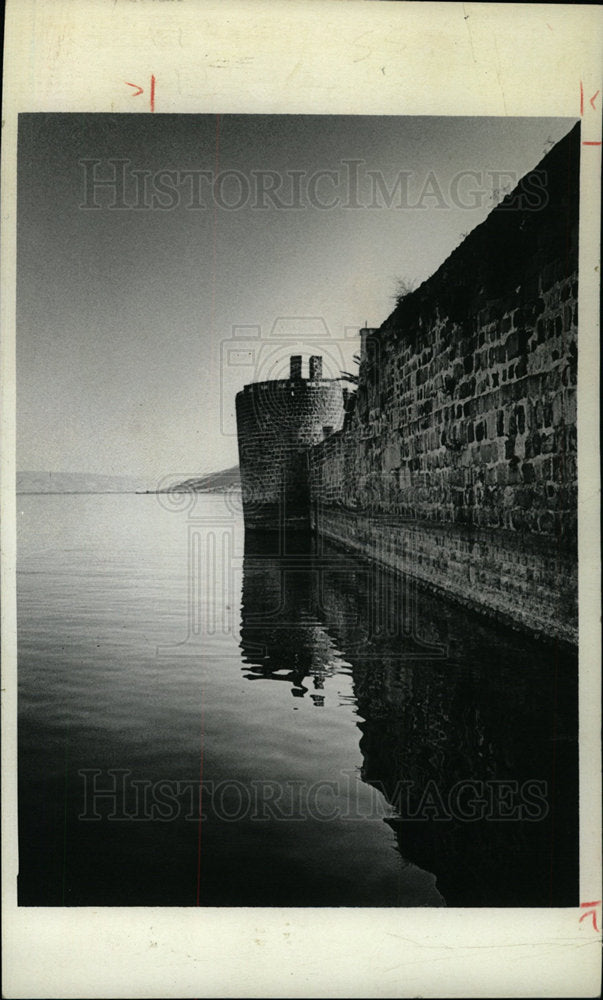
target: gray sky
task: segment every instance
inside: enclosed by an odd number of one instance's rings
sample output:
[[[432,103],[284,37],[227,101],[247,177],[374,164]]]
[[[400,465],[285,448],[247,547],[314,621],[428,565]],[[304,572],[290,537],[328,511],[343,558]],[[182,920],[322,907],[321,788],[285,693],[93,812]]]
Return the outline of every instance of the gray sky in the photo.
[[[74,115],[20,116],[17,317],[18,469],[141,475],[152,481],[166,475],[191,475],[237,462],[233,394],[246,382],[283,373],[289,353],[324,353],[329,374],[337,374],[359,347],[353,332],[365,323],[378,327],[392,310],[397,277],[416,283],[426,279],[493,207],[492,189],[519,179],[574,125],[571,119],[282,116]],[[111,190],[85,188],[86,173],[104,179],[115,174],[109,158],[126,160],[124,208],[110,209]],[[146,194],[136,177],[132,171],[147,171]],[[180,172],[158,179],[159,170]],[[275,186],[274,203],[264,191]],[[201,193],[194,206],[193,184]],[[101,161],[84,167],[82,159]]]

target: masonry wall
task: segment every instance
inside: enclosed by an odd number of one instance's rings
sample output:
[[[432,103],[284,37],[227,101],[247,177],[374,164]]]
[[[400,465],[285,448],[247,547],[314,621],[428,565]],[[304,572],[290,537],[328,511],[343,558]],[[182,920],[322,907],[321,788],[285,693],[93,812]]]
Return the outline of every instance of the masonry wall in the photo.
[[[365,332],[355,410],[346,418],[346,428],[311,449],[310,470],[314,524],[320,533],[408,573],[462,601],[542,633],[575,641],[577,636],[577,454],[576,427],[579,126],[575,127],[416,292],[406,297],[378,330]]]

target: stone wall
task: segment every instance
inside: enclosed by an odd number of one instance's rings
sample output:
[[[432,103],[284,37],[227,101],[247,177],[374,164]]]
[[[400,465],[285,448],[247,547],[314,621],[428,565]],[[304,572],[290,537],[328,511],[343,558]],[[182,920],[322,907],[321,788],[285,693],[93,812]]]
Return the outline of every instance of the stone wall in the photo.
[[[346,417],[346,427],[312,449],[309,468],[316,530],[469,603],[539,632],[575,641],[577,636],[577,452],[576,431],[579,126],[574,128],[415,293],[408,295],[378,330],[365,332],[355,410]]]

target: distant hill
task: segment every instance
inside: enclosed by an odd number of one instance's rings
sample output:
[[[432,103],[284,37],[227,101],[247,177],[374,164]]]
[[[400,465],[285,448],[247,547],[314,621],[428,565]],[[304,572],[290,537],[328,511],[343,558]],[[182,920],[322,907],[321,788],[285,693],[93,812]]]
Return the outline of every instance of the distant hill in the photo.
[[[100,474],[47,472],[39,471],[24,471],[16,473],[17,494],[110,493],[132,493],[145,491],[149,482],[138,477],[112,476]]]
[[[138,477],[112,476],[100,474],[47,472],[41,471],[22,471],[17,473],[17,494],[73,494],[132,493],[201,492],[220,493],[240,488],[239,466],[204,474],[182,481],[158,490],[147,480]]]
[[[205,474],[199,477],[190,478],[158,492],[199,492],[220,493],[240,488],[240,474],[238,465],[227,469]]]

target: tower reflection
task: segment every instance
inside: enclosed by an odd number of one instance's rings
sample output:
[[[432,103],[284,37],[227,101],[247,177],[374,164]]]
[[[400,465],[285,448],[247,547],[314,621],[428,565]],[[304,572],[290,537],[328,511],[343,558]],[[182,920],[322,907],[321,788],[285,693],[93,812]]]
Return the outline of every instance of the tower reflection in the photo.
[[[323,690],[325,678],[336,671],[336,656],[333,643],[322,625],[320,617],[320,573],[312,548],[312,540],[307,534],[289,535],[287,555],[274,555],[274,539],[258,533],[247,533],[243,571],[243,587],[241,645],[244,663],[249,665],[245,677],[250,680],[270,679],[290,683],[293,697],[309,695],[318,707],[324,704]]]
[[[274,553],[274,540],[250,533],[246,538],[243,572],[241,644],[246,679],[288,682],[293,697],[311,699],[318,708],[337,696],[336,674],[351,670],[362,760],[361,780],[382,792],[391,810],[387,818],[402,860],[436,875],[438,889],[449,906],[570,906],[578,903],[577,659],[573,651],[542,643],[491,623],[370,564],[300,535],[283,556]]]

